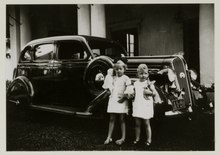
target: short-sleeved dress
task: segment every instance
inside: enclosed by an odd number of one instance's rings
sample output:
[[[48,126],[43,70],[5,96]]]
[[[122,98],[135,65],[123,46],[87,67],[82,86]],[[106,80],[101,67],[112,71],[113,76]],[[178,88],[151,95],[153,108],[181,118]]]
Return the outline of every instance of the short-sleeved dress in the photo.
[[[128,113],[128,102],[126,99],[124,102],[120,103],[117,101],[122,97],[127,86],[131,84],[131,81],[128,76],[124,75],[120,76],[122,77],[112,76],[107,76],[104,82],[103,88],[107,89],[108,88],[110,89],[111,93],[110,97],[109,98],[108,106],[107,111],[109,113]]]
[[[152,118],[154,113],[153,104],[153,98],[154,97],[150,96],[146,98],[148,99],[144,98],[144,88],[148,87],[149,83],[149,81],[140,82],[139,80],[134,83],[135,93],[135,98],[133,104],[133,112],[132,116],[144,119],[148,119]]]

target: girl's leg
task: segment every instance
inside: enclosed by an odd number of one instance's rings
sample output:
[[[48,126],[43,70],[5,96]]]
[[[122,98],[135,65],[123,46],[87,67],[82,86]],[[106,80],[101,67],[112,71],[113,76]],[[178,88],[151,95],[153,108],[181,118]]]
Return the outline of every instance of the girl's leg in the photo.
[[[116,144],[120,145],[124,143],[126,136],[126,129],[125,118],[125,114],[121,114],[119,115],[120,119],[120,121],[122,136],[120,140],[119,138],[116,142]]]
[[[135,117],[135,139],[134,143],[136,143],[140,140],[141,126],[141,119],[136,117]]]
[[[144,121],[146,132],[147,140],[146,141],[146,145],[150,145],[150,144],[152,140],[152,132],[150,123],[150,119],[145,119]]]
[[[112,137],[111,139],[114,128],[116,118],[116,114],[110,114],[109,125],[108,136],[105,141],[104,144],[108,144],[112,141]]]

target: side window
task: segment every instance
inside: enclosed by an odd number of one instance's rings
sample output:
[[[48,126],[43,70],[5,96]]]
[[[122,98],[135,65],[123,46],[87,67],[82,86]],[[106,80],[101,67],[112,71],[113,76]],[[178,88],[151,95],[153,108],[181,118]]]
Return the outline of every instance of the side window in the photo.
[[[41,61],[50,60],[52,59],[53,51],[54,47],[53,44],[40,44],[42,45],[38,45],[34,47],[34,60],[37,61]]]
[[[88,56],[88,55],[85,49],[84,48],[82,43],[78,41],[74,41],[73,40],[69,41],[63,41],[58,43],[58,59],[63,60],[82,60],[87,58]]]

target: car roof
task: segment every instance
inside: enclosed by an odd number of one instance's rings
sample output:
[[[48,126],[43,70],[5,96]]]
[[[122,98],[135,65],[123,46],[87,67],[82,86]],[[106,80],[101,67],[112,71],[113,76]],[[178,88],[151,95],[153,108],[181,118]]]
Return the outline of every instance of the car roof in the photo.
[[[115,42],[109,39],[98,37],[93,36],[79,35],[67,35],[65,36],[59,36],[47,37],[33,40],[26,44],[25,47],[30,45],[42,43],[47,42],[63,40],[75,40],[84,41],[88,40],[86,41],[95,40],[100,41],[111,42]]]
[[[47,37],[33,40],[29,42],[25,45],[23,49],[27,47],[28,46],[42,43],[49,42],[65,40],[71,40],[86,41],[84,42],[88,41],[92,41],[90,40],[96,41],[100,41],[112,43],[114,42],[115,43],[119,43],[116,41],[114,41],[110,39],[99,37],[94,36],[80,35],[67,35],[63,36],[59,36]],[[182,58],[180,57],[182,56],[176,55],[156,55],[152,56],[145,56],[144,55],[145,58],[148,57],[152,59],[166,59],[178,57]],[[133,59],[139,58],[137,59],[141,59],[143,56],[135,56],[136,57]],[[131,56],[130,59],[132,59]]]

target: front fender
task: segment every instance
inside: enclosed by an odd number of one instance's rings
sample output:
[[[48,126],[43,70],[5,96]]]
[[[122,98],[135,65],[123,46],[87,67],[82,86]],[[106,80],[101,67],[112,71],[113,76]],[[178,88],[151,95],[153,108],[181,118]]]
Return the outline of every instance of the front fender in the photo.
[[[31,83],[27,77],[23,76],[19,76],[15,78],[8,87],[6,94],[8,100],[8,97],[9,99],[12,94],[13,96],[13,91],[18,90],[19,93],[19,88],[17,87],[16,89],[16,84],[21,87],[22,87],[23,91],[25,91],[29,98],[32,98],[34,95],[34,91],[32,83]]]

